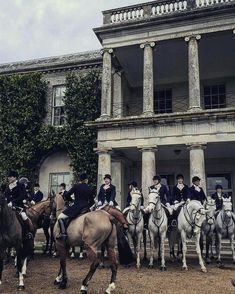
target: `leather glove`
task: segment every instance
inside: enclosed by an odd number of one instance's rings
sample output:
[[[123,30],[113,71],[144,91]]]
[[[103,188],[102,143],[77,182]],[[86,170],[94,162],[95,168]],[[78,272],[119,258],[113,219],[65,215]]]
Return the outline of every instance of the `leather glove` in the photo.
[[[113,201],[110,201],[109,204],[109,206],[113,207],[114,205]]]
[[[9,202],[8,205],[9,208],[12,208],[13,206],[12,202]]]
[[[100,200],[97,205],[100,206],[102,205],[102,202]]]
[[[35,201],[32,200],[31,203],[33,205],[35,205]]]

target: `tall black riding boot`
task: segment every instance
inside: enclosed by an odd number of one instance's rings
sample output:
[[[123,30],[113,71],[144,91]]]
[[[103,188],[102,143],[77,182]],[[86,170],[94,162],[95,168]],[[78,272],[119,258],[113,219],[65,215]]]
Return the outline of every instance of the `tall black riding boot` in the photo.
[[[58,219],[58,221],[60,229],[60,234],[55,238],[57,239],[64,240],[64,242],[67,238],[66,228],[65,221],[67,220],[62,219]]]

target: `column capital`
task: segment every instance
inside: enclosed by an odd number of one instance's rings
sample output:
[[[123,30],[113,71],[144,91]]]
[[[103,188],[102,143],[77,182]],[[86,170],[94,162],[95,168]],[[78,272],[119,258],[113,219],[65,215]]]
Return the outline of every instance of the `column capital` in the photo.
[[[137,146],[137,148],[138,148],[140,152],[149,151],[157,152],[158,150],[158,146],[156,145],[146,145],[142,146]]]
[[[140,44],[140,48],[143,49],[147,47],[151,47],[151,48],[155,47],[156,43],[153,41],[149,42],[147,42]]]
[[[106,154],[112,154],[112,148],[95,148],[93,149],[95,153],[99,155]]]
[[[112,54],[113,53],[113,49],[111,48],[102,48],[101,51],[102,56],[105,52],[106,53]]]
[[[188,143],[186,144],[187,148],[187,149],[192,150],[202,150],[206,149],[207,145],[207,143],[205,142],[197,142],[195,143]]]
[[[194,39],[198,41],[201,39],[201,35],[197,34],[199,35],[193,35],[187,36],[186,35],[185,40],[187,43],[191,40]]]

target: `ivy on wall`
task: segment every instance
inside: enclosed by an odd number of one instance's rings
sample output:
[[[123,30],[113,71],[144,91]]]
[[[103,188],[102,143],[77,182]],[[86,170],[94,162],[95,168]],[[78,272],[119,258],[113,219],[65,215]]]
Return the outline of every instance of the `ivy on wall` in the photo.
[[[51,152],[62,150],[66,151],[70,158],[73,171],[76,179],[81,172],[87,172],[91,182],[95,187],[97,174],[97,160],[96,155],[93,150],[96,144],[96,131],[85,126],[84,122],[96,119],[100,113],[101,81],[100,75],[98,71],[90,71],[83,74],[79,74],[72,73],[67,76],[66,89],[66,94],[64,100],[67,119],[67,124],[62,127],[54,127],[43,123],[46,113],[46,93],[47,87],[40,74],[36,73],[23,75],[5,76],[0,77],[0,167],[1,179],[5,176],[7,171],[11,169],[17,169],[21,175],[28,176],[33,183],[37,178],[40,161]]]

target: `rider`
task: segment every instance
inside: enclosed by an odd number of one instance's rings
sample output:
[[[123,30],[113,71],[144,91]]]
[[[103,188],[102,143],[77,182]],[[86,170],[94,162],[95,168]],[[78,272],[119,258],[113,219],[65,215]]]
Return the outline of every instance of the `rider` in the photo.
[[[229,196],[223,192],[223,188],[221,184],[220,186],[219,184],[215,186],[216,193],[212,194],[211,198],[215,200],[216,208],[216,210],[222,210],[223,204],[223,198],[229,198]]]
[[[94,204],[94,193],[92,189],[88,186],[88,178],[87,174],[84,173],[80,175],[80,182],[79,184],[75,184],[68,192],[63,192],[64,199],[68,201],[72,201],[71,197],[73,193],[75,197],[74,205],[68,207],[59,215],[58,220],[60,228],[60,234],[56,237],[57,239],[66,240],[67,236],[66,229],[66,224],[70,219],[78,217],[81,213],[86,211],[86,212],[90,211],[90,207]]]
[[[171,216],[173,212],[173,211],[170,205],[170,195],[166,185],[161,184],[161,176],[159,175],[155,175],[153,178],[153,185],[149,187],[149,190],[154,189],[159,193],[161,203],[165,206],[168,211]]]
[[[19,177],[18,172],[14,171],[10,171],[8,175],[8,179],[9,185],[5,192],[6,197],[8,205],[8,207],[13,208],[17,208],[15,209],[22,211],[19,213],[22,219],[24,224],[25,234],[26,239],[32,239],[33,237],[33,226],[27,215],[25,211],[24,200],[27,200],[27,193],[25,188],[25,184],[19,183],[18,178]]]
[[[188,187],[185,183],[184,185],[184,177],[181,173],[176,176],[177,184],[173,187],[172,192],[172,203],[174,206],[173,219],[176,220],[180,212],[182,205],[187,201],[188,195]]]
[[[188,200],[196,200],[201,202],[202,205],[207,199],[207,198],[203,190],[200,186],[200,182],[201,180],[198,176],[194,176],[192,179],[192,181],[193,185],[188,189]]]
[[[43,200],[43,194],[40,190],[40,186],[37,182],[34,186],[34,192],[31,197],[31,204],[34,205],[39,202]]]
[[[128,222],[119,208],[117,203],[115,199],[116,197],[116,187],[111,183],[112,179],[110,174],[105,174],[104,179],[104,184],[101,185],[98,195],[98,207],[101,207],[111,215],[117,219],[123,226],[123,227],[126,231],[128,228]]]

